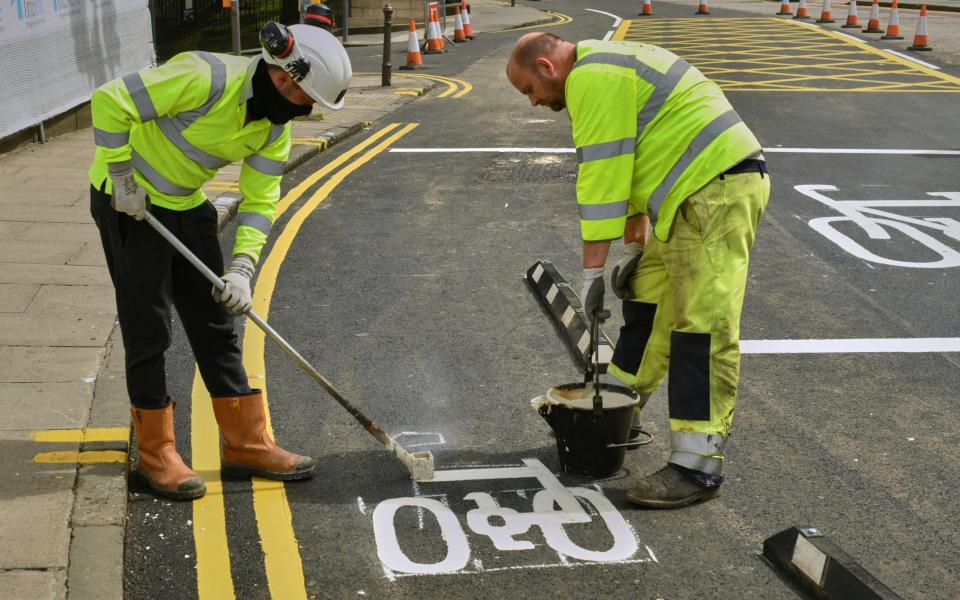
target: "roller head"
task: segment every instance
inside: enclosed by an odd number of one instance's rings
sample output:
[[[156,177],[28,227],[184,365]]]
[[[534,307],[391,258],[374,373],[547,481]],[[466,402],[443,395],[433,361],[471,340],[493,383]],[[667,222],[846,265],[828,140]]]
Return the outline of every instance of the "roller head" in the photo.
[[[412,460],[406,465],[410,472],[411,478],[415,481],[425,481],[433,479],[434,475],[434,458],[431,452],[425,451],[420,452],[415,452],[410,455]]]

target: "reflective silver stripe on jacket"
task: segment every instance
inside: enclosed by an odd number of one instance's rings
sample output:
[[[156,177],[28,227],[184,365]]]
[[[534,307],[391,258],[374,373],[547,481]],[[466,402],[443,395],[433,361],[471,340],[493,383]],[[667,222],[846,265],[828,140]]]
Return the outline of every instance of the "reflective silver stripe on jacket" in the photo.
[[[170,182],[145,161],[134,149],[131,155],[131,160],[136,170],[149,181],[154,188],[161,193],[173,196],[188,196],[193,194],[197,190],[182,187]]]
[[[664,179],[653,191],[648,202],[648,213],[652,222],[656,221],[660,209],[664,201],[678,180],[697,157],[715,140],[726,131],[742,121],[734,109],[720,115],[704,127],[694,138]]]
[[[260,149],[266,148],[278,139],[283,133],[285,129],[285,124],[272,124],[269,134],[265,142]]]
[[[249,212],[238,212],[238,225],[251,227],[267,235],[269,234],[272,224],[272,223],[268,218],[258,214]]]
[[[637,138],[639,139],[648,124],[658,115],[664,104],[683,77],[691,67],[686,61],[679,59],[671,65],[666,73],[660,75],[654,84],[655,88],[638,115],[637,122]]]
[[[94,132],[95,144],[101,147],[113,149],[123,147],[129,143],[129,132],[121,132],[119,133],[107,132],[97,128],[94,128]]]
[[[611,158],[622,155],[634,154],[636,142],[635,138],[623,138],[623,139],[589,145],[577,148],[576,152],[578,161],[580,163]]]
[[[637,76],[653,86],[654,90],[638,114],[637,123],[637,136],[638,140],[647,125],[654,119],[682,78],[691,67],[689,63],[679,58],[663,73],[640,61],[635,56],[612,53],[604,53],[600,52],[587,55],[573,66],[575,67],[588,64],[606,64],[633,69]]]
[[[243,161],[252,168],[266,175],[275,176],[281,176],[284,172],[284,162],[266,158],[258,154],[252,154]]]
[[[195,146],[184,137],[183,131],[191,125],[199,118],[207,114],[215,103],[221,98],[226,86],[226,65],[210,53],[199,51],[196,54],[210,65],[211,71],[211,83],[207,101],[200,107],[196,109],[182,112],[172,117],[162,117],[156,121],[163,135],[186,156],[201,166],[210,169],[218,169],[233,162],[209,153]]]
[[[153,103],[146,89],[143,81],[139,73],[134,73],[123,77],[123,81],[133,101],[141,122],[146,122],[157,118],[157,113]]]
[[[580,220],[587,221],[602,220],[626,216],[628,210],[629,200],[623,200],[614,202],[598,204],[579,204]]]

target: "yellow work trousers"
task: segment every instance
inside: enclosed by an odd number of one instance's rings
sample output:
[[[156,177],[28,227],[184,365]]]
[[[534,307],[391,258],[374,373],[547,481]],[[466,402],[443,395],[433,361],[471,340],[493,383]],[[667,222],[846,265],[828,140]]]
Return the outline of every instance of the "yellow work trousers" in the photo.
[[[740,365],[739,330],[751,247],[754,243],[756,228],[769,199],[770,175],[751,172],[720,176],[685,201],[676,214],[668,240],[663,242],[652,236],[629,282],[635,299],[623,302],[624,322],[609,371],[644,396],[656,390],[669,372],[668,395],[671,436],[671,463],[719,477],[723,469],[723,446],[730,431],[737,392]]]

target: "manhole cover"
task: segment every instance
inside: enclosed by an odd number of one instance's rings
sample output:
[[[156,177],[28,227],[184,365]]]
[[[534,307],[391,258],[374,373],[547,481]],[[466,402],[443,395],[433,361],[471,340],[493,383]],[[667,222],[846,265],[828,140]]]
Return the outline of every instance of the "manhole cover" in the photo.
[[[522,184],[536,184],[570,182],[575,182],[577,173],[577,164],[574,155],[559,155],[546,154],[532,156],[502,155],[494,158],[480,176],[480,180],[484,182]]]

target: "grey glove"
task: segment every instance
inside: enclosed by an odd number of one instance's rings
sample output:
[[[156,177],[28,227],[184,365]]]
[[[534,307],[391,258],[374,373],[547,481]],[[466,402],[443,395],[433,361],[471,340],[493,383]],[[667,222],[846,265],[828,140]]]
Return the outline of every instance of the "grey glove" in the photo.
[[[124,213],[139,221],[144,219],[149,203],[146,192],[135,180],[133,167],[130,161],[108,163],[108,170],[112,187],[112,196],[111,205],[116,211]]]
[[[633,299],[634,295],[629,285],[630,276],[634,273],[644,250],[644,245],[637,243],[629,243],[624,245],[624,255],[616,264],[612,269],[610,281],[612,290],[617,297],[623,300]]]
[[[603,301],[605,286],[603,277],[604,271],[604,267],[595,267],[593,268],[585,268],[583,272],[583,286],[581,292],[581,299],[588,322],[592,323],[596,312],[603,310]]]
[[[252,308],[252,298],[250,282],[255,271],[253,260],[249,256],[242,254],[236,254],[222,277],[225,286],[222,291],[214,287],[212,292],[214,300],[223,304],[235,314],[245,314]]]

